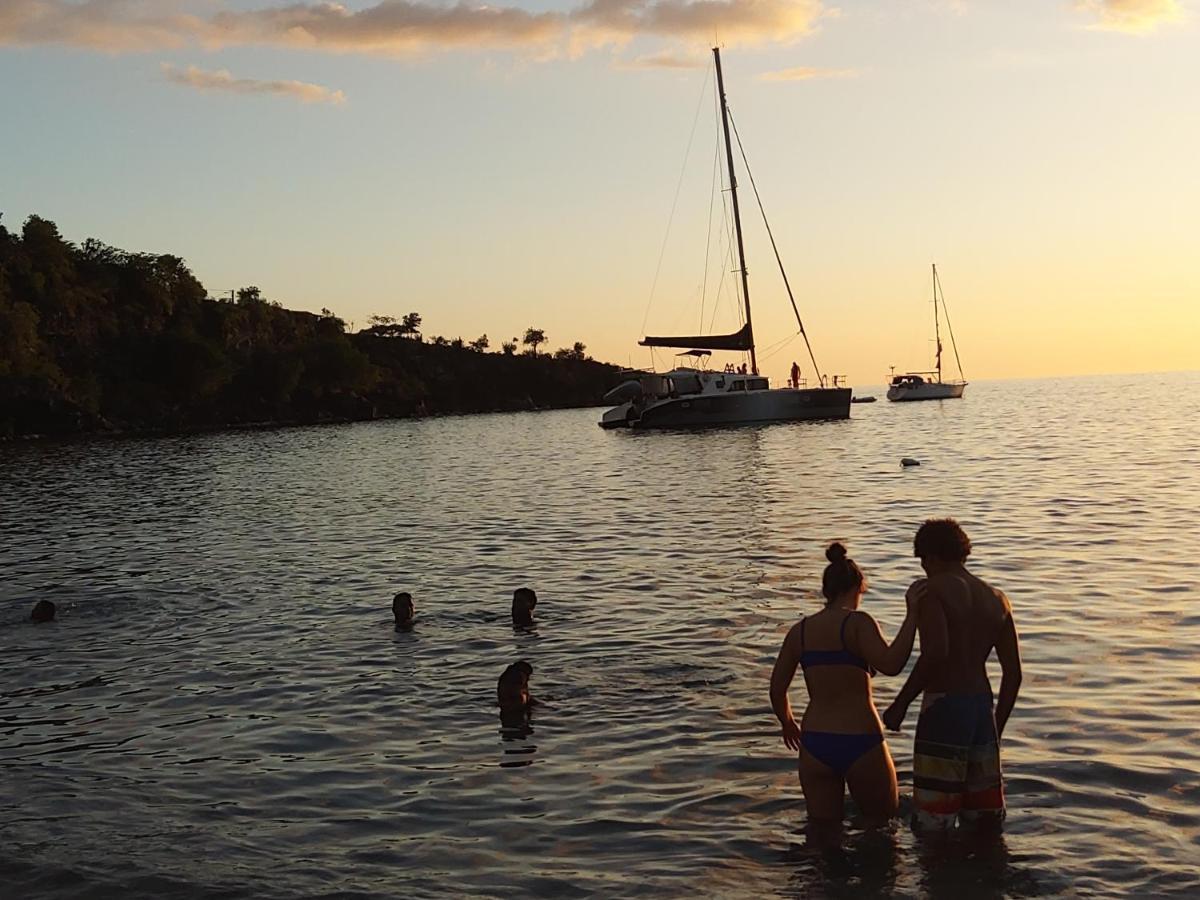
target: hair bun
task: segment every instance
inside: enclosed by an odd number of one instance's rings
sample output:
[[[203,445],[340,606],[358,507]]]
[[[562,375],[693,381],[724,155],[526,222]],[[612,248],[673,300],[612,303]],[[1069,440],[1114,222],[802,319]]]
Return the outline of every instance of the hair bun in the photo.
[[[825,555],[828,561],[832,563],[843,561],[847,558],[847,549],[841,542],[834,542],[828,548]]]

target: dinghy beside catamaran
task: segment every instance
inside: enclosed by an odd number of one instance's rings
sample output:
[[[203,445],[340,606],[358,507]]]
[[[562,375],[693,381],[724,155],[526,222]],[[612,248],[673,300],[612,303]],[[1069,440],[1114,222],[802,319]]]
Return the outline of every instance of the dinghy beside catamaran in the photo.
[[[771,241],[802,334],[805,339],[820,386],[771,389],[767,378],[759,373],[751,315],[749,289],[730,131],[731,118],[726,101],[719,49],[713,48],[721,121],[737,251],[737,263],[744,309],[744,325],[732,334],[642,338],[640,346],[685,349],[680,355],[696,359],[698,366],[678,365],[666,374],[642,373],[613,389],[604,399],[618,404],[606,412],[598,424],[603,428],[695,428],[817,419],[848,418],[852,392],[837,375],[828,380],[818,369],[772,236]],[[713,350],[749,352],[749,366],[740,371],[709,371],[703,365]]]
[[[932,269],[936,351],[936,370],[929,372],[912,372],[899,375],[892,374],[886,398],[894,402],[961,398],[967,383],[964,379],[959,357],[935,264]],[[954,381],[944,381],[942,375],[942,344],[940,339],[939,302],[945,315],[959,373],[959,379]]]

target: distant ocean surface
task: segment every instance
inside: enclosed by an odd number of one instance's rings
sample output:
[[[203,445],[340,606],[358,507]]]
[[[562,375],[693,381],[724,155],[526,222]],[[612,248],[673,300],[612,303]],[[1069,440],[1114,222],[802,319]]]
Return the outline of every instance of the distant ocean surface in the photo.
[[[1200,373],[972,383],[962,401],[892,404],[854,405],[851,420],[693,433],[602,432],[594,409],[143,439],[0,445],[0,888],[5,897],[233,898],[495,896],[1200,896]],[[902,619],[904,588],[921,572],[910,551],[916,525],[930,515],[956,515],[974,540],[973,569],[1010,593],[1022,639],[1027,678],[1003,747],[1010,813],[1002,843],[923,848],[902,824],[884,835],[855,831],[837,853],[806,847],[795,759],[782,744],[767,701],[768,673],[784,633],[802,612],[817,610],[824,545],[843,539],[871,580],[865,606],[892,635]],[[502,730],[494,705],[496,676],[518,657],[531,662],[537,706],[528,735]],[[537,628],[515,633],[507,617],[513,587],[538,590]],[[910,808],[913,710],[902,734],[888,737],[901,775],[902,814]],[[419,619],[412,633],[393,632],[388,603],[396,590],[412,591]],[[26,618],[38,598],[59,603],[59,622],[35,627]],[[887,705],[903,678],[877,678],[876,702]]]

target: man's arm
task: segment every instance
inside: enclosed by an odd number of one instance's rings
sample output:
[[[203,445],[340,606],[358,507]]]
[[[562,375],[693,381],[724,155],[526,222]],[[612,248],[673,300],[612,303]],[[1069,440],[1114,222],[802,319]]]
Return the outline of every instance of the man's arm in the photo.
[[[933,676],[941,667],[948,654],[948,628],[940,597],[931,584],[918,607],[918,632],[920,636],[921,652],[912,672],[894,701],[882,716],[884,722],[892,731],[898,731],[910,704],[924,689]]]
[[[1004,729],[1016,702],[1022,680],[1022,669],[1018,637],[1011,611],[1011,606],[1001,627],[1001,631],[995,645],[996,654],[1002,670],[1001,682],[996,704],[995,715],[998,736],[1002,736]]]

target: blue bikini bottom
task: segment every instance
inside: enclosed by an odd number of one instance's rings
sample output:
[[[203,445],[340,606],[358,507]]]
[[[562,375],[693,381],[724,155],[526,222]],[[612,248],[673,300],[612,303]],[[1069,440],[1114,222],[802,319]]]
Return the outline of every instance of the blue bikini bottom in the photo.
[[[803,730],[801,734],[801,744],[813,757],[835,771],[843,779],[850,767],[864,754],[882,743],[884,739],[883,734],[878,732],[872,733],[848,734]]]

